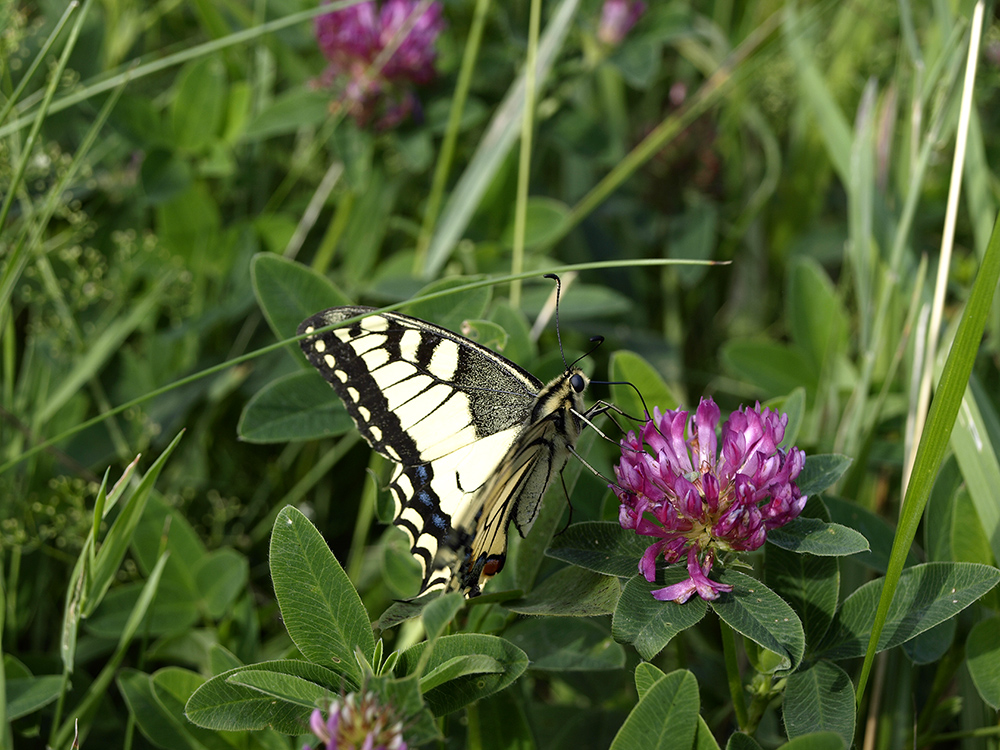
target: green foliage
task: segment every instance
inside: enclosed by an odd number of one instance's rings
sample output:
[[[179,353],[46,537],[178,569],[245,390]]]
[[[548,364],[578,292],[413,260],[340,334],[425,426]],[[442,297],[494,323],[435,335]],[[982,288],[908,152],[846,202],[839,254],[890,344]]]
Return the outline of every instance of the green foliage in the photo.
[[[973,94],[961,91],[971,24],[960,4],[875,3],[862,14],[847,4],[654,3],[619,44],[600,40],[601,0],[543,2],[534,80],[525,70],[531,3],[446,3],[432,82],[412,88],[420,113],[391,126],[355,117],[314,37],[318,4],[175,4],[97,3],[0,6],[0,695],[0,746],[92,747],[292,749],[302,744],[313,709],[367,690],[399,714],[409,746],[721,748],[994,747],[999,703],[1000,409],[995,293],[1000,254],[993,164],[1000,153],[996,67],[982,54]],[[370,457],[341,401],[306,364],[294,339],[300,321],[327,307],[350,304],[398,308],[493,348],[545,381],[577,358],[593,381],[586,398],[613,406],[581,439],[561,478],[553,480],[526,539],[513,532],[506,566],[476,601],[453,594],[411,600],[420,576],[403,534],[374,522],[391,519],[388,460]],[[734,587],[714,601],[658,602],[650,593],[689,578],[684,566],[657,561],[653,583],[636,573],[651,538],[621,529],[613,483],[619,442],[648,408],[693,410],[710,393],[725,414],[756,401],[788,415],[783,444],[809,454],[797,486],[810,500],[800,518],[771,532],[760,551],[720,555],[710,577]],[[973,100],[951,264],[937,251],[954,181],[949,171],[962,97]],[[551,284],[540,276],[563,266],[557,338]],[[532,134],[528,171],[518,161],[526,110]],[[867,680],[877,652],[888,678]]]

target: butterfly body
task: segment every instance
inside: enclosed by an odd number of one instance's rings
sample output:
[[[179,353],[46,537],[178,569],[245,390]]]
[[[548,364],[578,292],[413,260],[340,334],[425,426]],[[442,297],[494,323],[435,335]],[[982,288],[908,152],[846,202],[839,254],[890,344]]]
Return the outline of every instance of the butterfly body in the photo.
[[[513,520],[522,536],[529,530],[549,481],[561,470],[581,430],[582,396],[588,382],[582,371],[572,368],[545,385],[520,367],[476,343],[438,326],[398,313],[371,314],[373,307],[335,307],[308,318],[299,328],[300,335],[366,314],[363,319],[300,341],[305,354],[343,400],[359,431],[373,449],[397,464],[388,486],[395,502],[394,521],[410,537],[411,551],[424,571],[421,593],[440,588],[461,590],[470,597],[480,593],[482,584],[505,565],[508,523]]]

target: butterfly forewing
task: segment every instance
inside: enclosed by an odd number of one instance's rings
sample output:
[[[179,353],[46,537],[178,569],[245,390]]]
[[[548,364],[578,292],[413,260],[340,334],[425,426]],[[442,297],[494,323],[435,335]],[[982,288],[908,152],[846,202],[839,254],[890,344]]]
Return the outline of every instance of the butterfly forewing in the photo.
[[[303,352],[337,392],[367,443],[398,465],[389,483],[395,502],[395,523],[410,535],[411,551],[423,568],[422,592],[438,588],[460,588],[468,595],[478,594],[482,583],[503,566],[508,522],[513,517],[523,535],[527,531],[549,478],[561,469],[578,433],[582,391],[587,382],[579,371],[568,372],[545,386],[523,369],[478,344],[432,324],[395,313],[370,314],[374,308],[344,307],[328,309],[304,321],[298,333],[307,333],[360,316],[368,317],[301,340]]]

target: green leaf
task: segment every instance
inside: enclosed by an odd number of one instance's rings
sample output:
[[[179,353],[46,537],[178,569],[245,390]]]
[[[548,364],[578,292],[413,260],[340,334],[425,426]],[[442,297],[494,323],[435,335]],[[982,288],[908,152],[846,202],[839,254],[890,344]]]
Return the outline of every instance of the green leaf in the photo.
[[[613,613],[621,587],[617,578],[603,575],[575,567],[568,567],[560,570],[550,576],[523,598],[505,602],[504,607],[519,614],[582,617],[587,617]]]
[[[791,739],[816,731],[834,731],[843,739],[844,747],[850,747],[853,742],[855,727],[855,705],[853,687],[850,677],[839,667],[829,662],[819,661],[808,668],[790,675],[786,684],[782,712],[787,736]]]
[[[604,627],[591,620],[542,617],[522,620],[516,623],[504,633],[508,640],[526,653],[531,663],[530,669],[542,671],[591,671],[621,669],[625,664],[625,653],[623,648],[612,640]]]
[[[489,320],[473,319],[468,319],[463,322],[459,333],[469,339],[495,352],[502,353],[506,346],[509,338],[507,331],[500,325]]]
[[[522,366],[527,366],[536,358],[537,354],[535,343],[531,338],[530,327],[524,313],[519,309],[512,308],[507,301],[501,299],[495,302],[490,316],[491,320],[503,328],[506,334],[504,345],[497,350],[510,360]]]
[[[429,691],[453,680],[470,675],[485,674],[501,674],[505,671],[502,663],[490,656],[479,654],[456,656],[430,670],[420,678],[419,684],[421,692]]]
[[[522,699],[514,687],[494,695],[487,701],[480,701],[467,707],[468,733],[466,740],[466,747],[474,747],[480,750],[534,750],[536,746],[531,727],[525,714]]]
[[[375,148],[375,135],[367,129],[359,126],[350,117],[339,122],[330,139],[331,156],[337,158],[344,164],[345,170],[344,174],[347,185],[353,194],[360,194],[360,204],[356,206],[350,221],[357,226],[356,222],[370,220],[375,217],[368,210],[373,204],[365,201],[365,196],[375,192],[372,196],[376,203],[380,202],[378,195],[384,182],[380,169],[373,172]],[[341,247],[349,253],[354,252],[350,236],[344,238],[347,243],[341,243]],[[377,248],[380,243],[376,243],[373,247]]]
[[[825,496],[822,501],[829,511],[831,520],[860,532],[870,544],[871,553],[860,553],[853,558],[863,565],[884,574],[888,565],[890,551],[893,543],[894,529],[885,520],[868,510],[852,502],[837,497]],[[907,553],[906,565],[911,566],[917,564],[919,560],[916,554],[911,550]]]
[[[306,87],[294,87],[288,92],[277,97],[262,109],[246,128],[243,135],[246,140],[261,140],[282,134],[296,132],[304,126],[321,124],[330,116],[330,93],[325,90],[313,90]]]
[[[804,387],[809,394],[815,393],[817,377],[814,365],[805,353],[795,347],[768,341],[734,340],[728,341],[722,348],[719,356],[727,371],[742,382],[748,383],[756,387],[767,397],[789,393],[799,387]]]
[[[719,205],[703,193],[692,191],[684,197],[685,209],[671,217],[666,238],[673,257],[695,260],[710,260],[718,247]],[[688,288],[696,286],[705,276],[709,269],[707,265],[678,265],[675,272],[682,286]],[[653,58],[659,58],[658,44]]]
[[[402,311],[411,316],[434,323],[456,333],[462,329],[464,321],[482,318],[489,304],[492,293],[490,287],[482,287],[469,290],[408,304]],[[417,297],[435,294],[479,280],[477,277],[457,277],[439,280],[428,285],[419,291]]]
[[[197,622],[200,613],[196,597],[186,590],[170,584],[164,580],[144,626],[144,632],[151,636],[175,634],[193,626]],[[98,609],[86,622],[86,633],[115,640],[122,631],[142,593],[143,583],[136,582],[115,587],[106,595]]]
[[[326,277],[301,264],[271,253],[258,253],[251,262],[251,276],[254,290],[258,303],[277,339],[285,339],[295,336],[299,324],[305,319],[326,308],[351,304],[349,299]]]
[[[647,539],[621,527],[617,522],[584,522],[571,525],[565,531],[554,539],[546,552],[548,556],[565,561],[598,573],[629,579],[637,573],[639,561],[649,543]]]
[[[726,746],[726,750],[761,750],[761,746],[751,737],[741,732],[735,732],[730,737]]]
[[[646,692],[633,709],[612,742],[611,750],[631,750],[636,747],[645,750],[674,750],[691,747],[697,730],[700,702],[697,682],[693,674],[685,670],[677,670],[660,679]]]
[[[379,262],[380,252],[396,212],[395,205],[402,182],[397,178],[387,176],[382,169],[373,169],[371,163],[374,151],[373,134],[359,131],[357,138],[352,139],[350,153],[345,155],[345,162],[353,187],[356,179],[367,179],[367,186],[355,189],[358,193],[356,200],[350,204],[350,217],[337,246],[339,263],[338,271],[343,283],[350,287],[368,287],[374,283],[379,297],[393,299],[404,299],[411,295],[417,282],[412,276],[413,259],[407,253],[399,253],[383,262]],[[399,269],[395,278],[384,278],[383,274],[392,274],[394,267]],[[337,132],[345,129],[343,121]]]
[[[956,459],[952,457],[946,463],[937,479],[927,506],[923,528],[927,561],[972,562],[994,565],[995,560],[991,545],[969,491],[969,484],[965,482]],[[1000,592],[994,590],[985,595],[982,604],[993,609],[1000,609]]]
[[[813,647],[826,632],[834,616],[838,601],[840,577],[838,563],[835,559],[796,554],[768,544],[765,548],[765,583],[796,611],[802,624],[806,645]]]
[[[977,525],[981,527],[980,535],[989,541],[994,559],[1000,560],[1000,505],[997,501],[996,492],[1000,484],[1000,446],[995,443],[996,437],[987,425],[989,421],[996,422],[997,416],[988,396],[975,378],[964,394],[951,439],[951,446],[977,515]],[[989,562],[988,558],[981,558],[977,562]],[[973,561],[966,557],[957,559]]]
[[[957,627],[957,618],[951,618],[940,623],[904,643],[902,648],[907,657],[915,664],[930,664],[936,662],[944,656],[953,643]]]
[[[418,746],[432,739],[440,741],[443,739],[433,716],[425,706],[420,692],[419,681],[415,674],[402,679],[397,679],[386,676],[378,676],[373,678],[370,684],[383,698],[385,702],[391,704],[404,718],[405,735],[411,746]]]
[[[849,457],[837,454],[820,454],[816,455],[808,455],[802,471],[797,479],[796,484],[803,495],[814,496],[832,486],[848,469],[852,461]]]
[[[245,406],[236,429],[241,439],[253,443],[271,443],[298,440],[311,440],[343,434],[353,429],[354,425],[341,401],[327,383],[313,371],[293,373],[274,380],[255,394]]]
[[[308,725],[311,709],[294,703],[276,700],[260,691],[240,684],[232,679],[245,670],[261,671],[265,670],[296,677],[327,687],[330,694],[337,694],[345,686],[344,675],[302,660],[278,660],[240,667],[215,676],[196,689],[186,703],[185,712],[188,719],[198,726],[210,729],[232,731],[244,731],[271,728],[283,733],[297,735]],[[348,687],[359,687],[350,683]]]
[[[194,738],[194,734],[206,732],[185,722],[182,726],[171,717],[157,699],[153,689],[151,676],[134,669],[123,669],[116,678],[118,688],[141,733],[155,746],[161,748],[191,748],[191,750],[203,750],[208,746],[198,743]]]
[[[560,320],[564,323],[571,321],[592,321],[597,310],[602,317],[626,314],[632,309],[633,301],[630,297],[608,286],[584,283],[578,280],[565,290],[560,300]],[[525,287],[522,307],[530,317],[535,317],[542,313],[545,307],[550,304],[551,287],[542,284]],[[562,372],[561,366],[557,372]]]
[[[153,696],[162,714],[168,717],[174,726],[180,728],[185,735],[193,737],[192,746],[199,748],[217,748],[217,750],[228,750],[231,746],[226,739],[209,730],[192,726],[184,714],[184,705],[197,689],[205,683],[205,678],[196,672],[178,667],[166,667],[155,672],[150,676],[150,684],[153,689]],[[164,747],[173,748],[172,744]]]
[[[607,64],[613,66],[630,86],[639,89],[646,90],[655,82],[660,67],[659,63],[662,53],[661,40],[653,35],[630,34],[627,39],[613,50],[607,59]],[[658,5],[653,5],[649,12],[654,12]],[[645,16],[642,24],[648,27]],[[677,257],[690,257],[685,254]],[[678,31],[678,37],[683,34]]]
[[[644,417],[647,407],[650,411],[650,418],[654,407],[659,407],[661,411],[678,408],[679,403],[668,384],[664,380],[656,369],[637,353],[625,350],[618,350],[611,354],[609,368],[611,381],[631,382],[642,395],[642,399],[636,394],[636,390],[628,386],[618,385],[611,386],[611,401],[624,412],[640,419]]]
[[[184,707],[187,700],[205,681],[202,676],[189,670],[176,667],[165,667],[152,674],[149,681],[155,702],[161,716],[166,717],[185,737],[189,737],[190,745],[198,750],[207,749],[230,750],[231,746],[225,738],[210,730],[193,726],[187,719],[184,713]],[[160,727],[152,728],[147,737],[152,736],[154,742],[159,741],[161,747],[173,750],[177,745],[164,743],[155,733]]]
[[[766,541],[786,550],[820,556],[843,556],[870,551],[869,544],[862,534],[840,524],[826,523],[818,519],[799,517],[782,526],[768,532]]]
[[[12,721],[30,714],[55,700],[59,696],[62,686],[62,677],[58,675],[43,675],[19,678],[8,678],[5,683],[6,689],[6,719]]]
[[[526,249],[546,245],[562,234],[569,211],[565,203],[550,198],[538,197],[529,197],[526,205],[525,244]],[[508,248],[513,245],[514,229],[513,217],[501,234],[500,241]]]
[[[975,624],[969,633],[966,643],[967,667],[980,697],[995,710],[1000,709],[1000,618],[992,617]]]
[[[698,724],[694,746],[694,750],[720,750],[720,747],[714,737],[711,729],[705,721],[703,717],[699,714],[698,719]]]
[[[147,153],[140,168],[139,176],[144,194],[150,205],[157,205],[170,200],[189,189],[193,181],[193,177],[190,164],[173,149],[153,149]]]
[[[699,622],[707,612],[707,605],[700,597],[694,597],[684,604],[653,599],[651,591],[684,580],[688,577],[685,566],[675,565],[663,571],[663,581],[658,577],[655,583],[647,582],[643,576],[637,574],[625,585],[613,617],[612,632],[616,641],[633,645],[644,659],[651,660],[661,651],[674,636]]]
[[[195,586],[201,597],[201,602],[208,616],[214,619],[221,619],[231,608],[237,597],[246,591],[249,577],[249,563],[246,557],[232,549],[224,547],[209,553],[197,561],[195,573]]]
[[[195,60],[184,67],[179,75],[172,107],[172,120],[174,143],[181,149],[192,151],[203,150],[220,137],[227,96],[226,74],[221,59],[216,55]]]
[[[956,614],[977,600],[1000,581],[1000,570],[980,564],[937,562],[914,566],[903,571],[887,614],[877,646],[878,652],[897,646]],[[826,637],[817,649],[817,655],[831,659],[854,658],[865,654],[884,578],[864,584],[844,601]]]
[[[760,581],[730,569],[726,569],[718,576],[719,581],[733,586],[733,591],[721,594],[719,598],[709,604],[719,617],[736,631],[779,656],[781,660],[777,667],[780,670],[793,670],[798,666],[804,653],[805,639],[802,625],[797,615],[787,603]]]
[[[329,688],[300,677],[264,669],[258,670],[251,667],[232,675],[229,679],[230,684],[244,686],[260,692],[277,700],[298,705],[310,710],[316,707],[319,701],[329,697]]]
[[[420,616],[423,610],[430,602],[435,600],[440,594],[435,591],[422,597],[410,600],[404,600],[393,602],[383,613],[375,624],[379,630],[384,631],[392,628],[404,622]]]
[[[429,673],[453,659],[468,656],[482,656],[495,663],[502,671],[466,675],[450,681],[425,693],[426,704],[436,716],[442,716],[505,688],[520,676],[528,666],[528,659],[524,652],[504,639],[489,635],[475,634],[459,634],[440,637],[435,641],[433,653],[427,667]],[[417,666],[426,643],[418,643],[405,650],[401,655],[395,671],[397,675],[411,674]]]
[[[370,661],[374,651],[374,639],[367,614],[357,592],[321,535],[301,512],[291,507],[285,507],[279,512],[273,527],[270,551],[270,564],[275,593],[288,634],[306,658],[317,664],[335,664],[352,678],[355,686],[361,685],[362,675],[354,654],[355,647]]]
[[[218,644],[213,644],[209,647],[208,654],[208,665],[212,676],[217,675],[244,665],[234,654],[225,648]]]
[[[848,349],[848,318],[832,282],[817,261],[807,256],[797,256],[791,264],[789,286],[789,293],[786,298],[786,318],[790,324],[792,339],[798,347],[808,352],[817,368],[822,371],[829,371]]]
[[[229,88],[229,93],[226,104],[226,114],[222,138],[225,143],[231,146],[243,136],[254,99],[254,92],[251,82],[244,80],[238,80],[233,82]]]
[[[641,699],[652,686],[666,675],[662,670],[650,663],[643,661],[636,665],[634,676],[638,697]]]
[[[392,527],[384,536],[381,545],[381,554],[379,560],[381,577],[388,588],[389,594],[400,599],[396,604],[408,604],[410,600],[402,599],[419,590],[422,579],[422,572],[419,564],[411,552],[409,540],[402,531],[396,527]],[[392,523],[392,509],[388,508],[384,517],[381,509],[377,509],[376,516],[381,522]],[[381,502],[383,497],[379,496],[377,500]],[[384,624],[387,620],[379,619]]]
[[[440,635],[457,614],[465,606],[466,600],[460,592],[451,592],[442,595],[429,602],[422,612],[421,617],[428,642],[432,641]]]
[[[844,750],[843,738],[838,734],[834,732],[816,732],[806,735],[800,736],[789,742],[779,746],[778,750]]]

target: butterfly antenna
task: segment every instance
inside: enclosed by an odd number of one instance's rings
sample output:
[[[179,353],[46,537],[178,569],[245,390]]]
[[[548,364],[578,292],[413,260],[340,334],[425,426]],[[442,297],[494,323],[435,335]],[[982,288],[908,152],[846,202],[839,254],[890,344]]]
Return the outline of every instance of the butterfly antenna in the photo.
[[[571,366],[574,366],[583,359],[587,358],[597,350],[604,341],[604,336],[593,336],[588,340],[595,345],[573,362]],[[601,382],[599,381],[591,381],[594,382]]]
[[[561,292],[561,279],[555,274],[546,274],[545,278],[554,280],[556,284],[555,324],[556,333],[560,351],[567,373],[571,367],[567,363],[561,340],[561,336],[559,318],[559,304]]]

